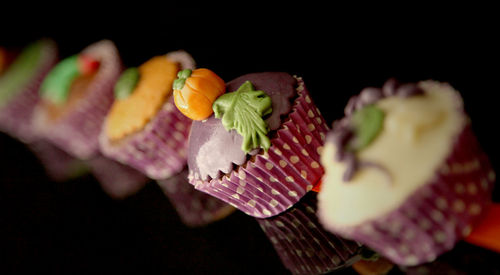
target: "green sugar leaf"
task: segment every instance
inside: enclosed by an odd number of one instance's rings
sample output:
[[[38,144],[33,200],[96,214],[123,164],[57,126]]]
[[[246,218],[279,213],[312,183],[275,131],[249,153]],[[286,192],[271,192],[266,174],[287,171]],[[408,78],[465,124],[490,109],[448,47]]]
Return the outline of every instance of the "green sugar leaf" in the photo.
[[[349,149],[353,151],[357,151],[361,150],[369,145],[376,137],[380,132],[382,130],[385,113],[379,108],[374,105],[369,105],[359,110],[358,110],[353,114],[351,122],[354,128],[355,136],[353,140],[349,145]]]
[[[267,151],[271,145],[270,140],[267,135],[268,131],[268,126],[263,117],[272,112],[272,105],[271,98],[264,92],[259,90],[255,90],[251,82],[247,81],[239,87],[237,91],[225,94],[216,99],[212,107],[216,118],[221,118],[223,125],[227,131],[234,129],[243,137],[242,150],[247,153],[252,150],[260,147]]]
[[[47,76],[44,80],[41,87],[41,96],[45,99],[50,101],[55,104],[63,104],[67,99],[70,89],[72,83],[80,74],[78,63],[78,55],[74,55],[63,60],[54,67]]]
[[[26,47],[4,73],[0,79],[0,106],[6,103],[10,99],[18,93],[22,91],[23,86],[30,82],[32,77],[36,72],[43,57],[43,49],[46,45],[44,41],[38,41]]]
[[[179,71],[177,75],[178,78],[173,82],[173,89],[176,90],[180,90],[184,87],[186,79],[190,77],[192,73],[192,70],[190,69],[186,69]]]
[[[114,94],[116,99],[124,99],[130,96],[135,88],[140,77],[139,71],[137,68],[133,67],[124,71],[116,83],[114,89]]]

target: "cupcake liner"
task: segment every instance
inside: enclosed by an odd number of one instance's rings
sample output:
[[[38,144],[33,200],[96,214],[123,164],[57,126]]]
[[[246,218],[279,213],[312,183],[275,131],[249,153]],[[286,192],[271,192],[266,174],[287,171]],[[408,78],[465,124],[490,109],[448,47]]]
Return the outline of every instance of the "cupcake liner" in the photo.
[[[27,144],[28,147],[40,161],[48,177],[55,181],[60,182],[75,178],[87,172],[88,168],[83,161],[77,159],[64,152],[45,140],[37,140],[37,141]]]
[[[101,61],[99,69],[93,81],[87,89],[91,90],[65,117],[54,123],[50,122],[45,111],[42,106],[38,106],[34,117],[36,129],[46,138],[57,146],[74,156],[80,159],[89,159],[97,155],[99,151],[98,140],[98,136],[105,117],[114,99],[113,87],[119,76],[122,70],[121,61],[117,49],[111,41],[105,40],[93,44],[83,50],[82,54],[88,54],[96,57]]]
[[[481,215],[491,203],[491,194],[495,178],[495,174],[491,167],[487,157],[481,149],[471,129],[470,122],[464,128],[458,136],[451,153],[430,182],[417,190],[398,208],[384,216],[357,226],[332,228],[338,233],[347,238],[354,239],[372,248],[396,264],[410,266],[432,261],[439,255],[453,248],[457,241],[470,233],[473,225],[481,219]]]
[[[0,130],[25,143],[31,142],[36,139],[37,136],[33,128],[32,119],[34,109],[40,98],[38,93],[40,85],[45,77],[57,61],[57,45],[51,40],[43,40],[44,46],[42,54],[42,61],[34,75],[31,79],[26,80],[26,85],[4,106],[0,108]]]
[[[100,184],[104,192],[115,199],[122,199],[132,195],[139,191],[147,183],[148,179],[145,175],[132,168],[100,155],[86,162],[90,168],[91,171]]]
[[[173,96],[171,96],[165,103],[152,120],[145,126],[143,130],[124,138],[116,143],[111,143],[104,132],[105,124],[99,138],[100,146],[103,154],[135,168],[151,178],[157,180],[165,179],[180,172],[186,164],[187,152],[187,141],[192,121],[181,113],[175,106]],[[167,54],[168,57],[179,62],[183,66],[194,66],[192,59],[188,54],[182,51]]]
[[[224,218],[235,211],[236,209],[224,202],[214,197],[199,191],[195,190],[193,186],[188,183],[187,178],[188,170],[186,166],[185,169],[180,173],[165,180],[158,181],[158,185],[160,186],[165,194],[176,210],[183,223],[190,227],[194,227],[203,226]]]
[[[295,101],[292,111],[277,132],[277,136],[271,140],[271,146],[267,153],[262,152],[252,158],[245,164],[219,179],[213,179],[208,182],[200,180],[198,175],[189,174],[188,179],[197,189],[214,196],[230,204],[249,215],[259,218],[264,218],[276,215],[288,209],[302,198],[322,176],[324,172],[319,162],[319,154],[329,128],[318,110],[315,106],[301,78],[297,78],[298,84],[298,97]]]
[[[284,265],[288,269],[294,274],[322,274],[349,266],[353,263],[360,259],[359,255],[362,247],[359,243],[343,239],[324,230],[320,224],[316,216],[316,193],[311,192],[291,208],[282,214],[266,219],[257,219],[262,229],[270,240]]]

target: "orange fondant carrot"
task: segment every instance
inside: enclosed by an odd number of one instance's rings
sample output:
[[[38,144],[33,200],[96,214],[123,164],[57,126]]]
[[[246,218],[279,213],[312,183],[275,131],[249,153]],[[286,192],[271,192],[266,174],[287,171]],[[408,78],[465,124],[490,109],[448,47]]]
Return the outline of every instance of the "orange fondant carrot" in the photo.
[[[500,253],[500,204],[496,203],[491,206],[483,219],[475,226],[473,230],[464,240],[469,243],[489,249]]]

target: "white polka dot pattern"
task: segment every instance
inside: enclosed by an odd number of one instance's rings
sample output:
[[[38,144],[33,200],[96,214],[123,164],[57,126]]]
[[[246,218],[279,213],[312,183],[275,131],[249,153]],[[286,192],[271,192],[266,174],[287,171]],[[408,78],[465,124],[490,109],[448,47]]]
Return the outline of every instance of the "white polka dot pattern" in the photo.
[[[434,260],[439,255],[453,248],[455,243],[471,232],[471,225],[480,219],[481,215],[491,202],[491,196],[495,175],[487,157],[481,150],[470,128],[470,124],[467,124],[462,132],[457,138],[453,151],[431,181],[412,194],[399,208],[382,217],[354,227],[330,228],[333,232],[337,232],[345,237],[354,239],[371,247],[396,264],[407,266],[415,265]]]
[[[321,177],[324,173],[323,169],[319,164],[318,148],[323,145],[322,135],[324,136],[329,129],[310,98],[302,80],[298,78],[298,96],[294,103],[292,111],[277,132],[277,136],[271,140],[271,146],[267,153],[261,152],[245,164],[239,167],[221,179],[215,179],[205,182],[195,175],[190,175],[190,181],[197,189],[212,195],[234,205],[240,210],[249,215],[260,218],[269,217],[280,213],[289,208],[303,197]],[[246,184],[244,188],[245,192],[241,194],[236,191],[241,185],[240,180],[244,180]],[[310,131],[313,127],[309,126],[314,125],[314,131]],[[237,198],[233,194],[238,194]]]
[[[322,274],[345,267],[350,265],[361,249],[361,245],[355,242],[343,239],[331,233],[325,231],[319,223],[316,216],[316,193],[308,193],[303,199],[288,210],[274,217],[263,219],[257,219],[260,226],[267,236],[274,247],[284,266],[294,274]]]

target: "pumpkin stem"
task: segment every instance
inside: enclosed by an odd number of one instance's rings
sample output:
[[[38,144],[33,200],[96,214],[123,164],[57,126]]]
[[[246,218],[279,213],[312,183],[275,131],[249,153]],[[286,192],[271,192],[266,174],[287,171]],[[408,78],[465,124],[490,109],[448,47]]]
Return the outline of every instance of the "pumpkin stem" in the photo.
[[[192,70],[190,69],[185,69],[180,71],[179,71],[177,75],[178,78],[173,82],[173,89],[176,90],[180,90],[184,87],[186,79],[191,76]]]

